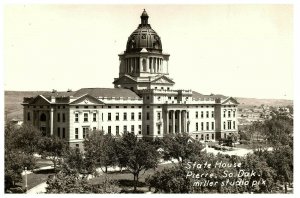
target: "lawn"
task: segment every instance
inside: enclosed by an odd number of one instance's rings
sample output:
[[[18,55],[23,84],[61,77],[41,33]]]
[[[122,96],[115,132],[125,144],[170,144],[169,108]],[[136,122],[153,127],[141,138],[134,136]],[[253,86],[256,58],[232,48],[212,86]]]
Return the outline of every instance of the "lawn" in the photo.
[[[110,178],[114,180],[118,181],[119,185],[123,190],[123,192],[131,192],[133,189],[133,174],[126,170],[121,171],[123,172],[118,171],[112,172],[108,172],[107,175]],[[148,188],[145,183],[145,179],[150,175],[152,175],[156,172],[158,171],[162,171],[165,167],[166,168],[174,166],[171,162],[170,164],[164,164],[158,165],[158,166],[155,170],[153,169],[148,170],[144,172],[144,171],[141,172],[139,176],[139,180],[138,189],[139,192],[147,192],[148,190]],[[99,184],[103,182],[105,178],[105,174],[100,175],[100,176],[90,179],[91,184],[95,184],[93,185]]]
[[[53,175],[54,173],[54,171],[52,170],[40,170],[42,171],[37,171],[33,173],[27,175],[27,180],[28,190],[42,183],[47,181],[49,175]],[[25,190],[25,176],[23,176],[23,182],[22,186]]]

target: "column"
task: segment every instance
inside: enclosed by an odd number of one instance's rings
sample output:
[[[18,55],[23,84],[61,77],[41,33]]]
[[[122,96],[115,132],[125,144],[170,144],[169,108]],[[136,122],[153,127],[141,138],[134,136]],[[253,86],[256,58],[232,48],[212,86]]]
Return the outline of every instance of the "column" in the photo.
[[[149,58],[147,58],[146,61],[146,71],[150,71],[148,70],[149,68]]]
[[[169,112],[167,109],[166,116],[166,134],[169,134]]]
[[[172,133],[175,133],[175,110],[173,110],[172,113]]]
[[[182,132],[181,127],[181,112],[179,109],[178,114],[178,131],[179,133]]]
[[[140,66],[140,71],[143,71],[143,67],[142,60],[143,60],[140,56],[139,60],[140,58],[139,63],[140,61],[139,68]]]
[[[54,112],[53,107],[51,107],[50,114],[50,133],[51,137],[53,134],[53,110]]]
[[[187,117],[186,119],[187,114],[186,111],[183,111],[183,131],[186,132],[187,132],[187,128],[186,130],[187,124]]]

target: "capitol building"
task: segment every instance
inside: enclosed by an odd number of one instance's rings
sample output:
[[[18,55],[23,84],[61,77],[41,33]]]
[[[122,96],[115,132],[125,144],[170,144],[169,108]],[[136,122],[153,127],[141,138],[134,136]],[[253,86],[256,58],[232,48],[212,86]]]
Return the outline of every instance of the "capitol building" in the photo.
[[[42,133],[57,136],[68,141],[70,146],[82,148],[82,143],[92,130],[101,130],[113,136],[118,136],[125,132],[131,132],[139,137],[160,138],[168,134],[187,133],[196,140],[203,141],[216,141],[238,132],[237,109],[238,102],[233,98],[220,95],[204,95],[191,90],[178,90],[174,88],[175,82],[170,76],[173,67],[169,63],[170,55],[163,52],[162,43],[160,36],[152,28],[148,21],[149,17],[145,9],[141,16],[141,22],[129,37],[124,53],[119,54],[119,76],[113,80],[114,88],[83,88],[76,91],[59,92],[54,91],[31,97],[23,98],[23,107],[24,123],[29,123],[40,129]]]

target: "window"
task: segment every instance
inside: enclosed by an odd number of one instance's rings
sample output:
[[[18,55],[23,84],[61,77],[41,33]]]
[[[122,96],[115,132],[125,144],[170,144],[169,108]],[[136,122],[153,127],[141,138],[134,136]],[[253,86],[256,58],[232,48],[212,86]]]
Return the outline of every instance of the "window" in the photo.
[[[96,122],[96,113],[93,113],[93,122]]]
[[[143,119],[142,118],[142,114],[143,113],[139,112],[138,117],[139,120]]]
[[[96,127],[93,127],[93,131],[97,130],[96,129]]]
[[[161,113],[159,112],[157,112],[157,119],[160,120],[161,118]]]
[[[78,139],[79,135],[78,136],[79,133],[78,128],[75,128],[75,139]]]
[[[124,133],[128,132],[127,131],[127,127],[128,126],[124,125],[123,130]]]
[[[214,122],[211,122],[211,129],[214,130]]]
[[[131,106],[131,108],[136,108],[133,106]]]
[[[131,115],[131,120],[134,120],[134,112],[132,112]]]
[[[235,121],[233,121],[233,129],[235,129]]]
[[[201,134],[201,140],[204,140],[204,136],[205,135]]]
[[[226,112],[224,111],[223,116],[225,119],[226,115]]]
[[[88,138],[88,132],[89,128],[87,127],[83,127],[83,138]]]
[[[206,140],[209,140],[209,134],[206,134]]]
[[[76,106],[76,109],[80,108],[78,107],[80,106]]]
[[[235,117],[235,111],[233,111],[233,117]]]
[[[231,129],[231,121],[228,121],[228,129]]]
[[[198,135],[196,135],[196,139],[198,139]]]
[[[88,113],[84,113],[84,122],[88,122]]]
[[[228,111],[228,116],[230,119],[231,115],[231,111]]]
[[[158,125],[157,132],[159,135],[161,132],[161,125]]]
[[[57,131],[57,136],[60,137],[61,136],[60,133],[60,128],[58,126]]]
[[[171,100],[171,97],[168,97],[169,100]]]
[[[124,120],[127,120],[127,114],[128,113],[124,112],[123,117]]]
[[[209,130],[209,122],[206,122],[206,130]]]
[[[116,126],[116,135],[119,136],[119,126]]]
[[[211,112],[211,117],[214,118],[214,111]]]
[[[102,118],[102,122],[104,118],[103,113],[101,114],[102,116],[101,115]],[[103,107],[103,106],[102,105],[102,107]]]
[[[203,132],[204,128],[204,124],[205,123],[201,122],[201,129]]]
[[[138,133],[141,134],[141,125],[138,125]]]
[[[198,118],[198,111],[196,111],[196,113],[195,117]]]
[[[60,122],[60,113],[57,113],[57,122]],[[43,115],[43,114],[42,113],[42,115]],[[42,120],[41,119],[41,121],[42,121]]]
[[[206,111],[206,118],[209,118],[209,111]]]
[[[88,106],[84,106],[85,109],[88,109]]]
[[[150,133],[150,127],[151,126],[147,125],[147,135],[151,134]]]
[[[63,113],[62,116],[62,122],[65,122],[66,120],[65,113]]]
[[[111,126],[108,126],[108,134],[111,134]]]
[[[215,137],[214,139],[214,134],[212,134],[211,136],[211,140],[212,138],[214,141]]]
[[[79,144],[74,145],[77,147],[75,148],[79,148]]]
[[[63,129],[62,134],[62,138],[65,138],[65,128],[61,128]]]
[[[27,120],[30,121],[30,112],[28,112],[27,115]]]
[[[108,108],[111,108],[111,106],[108,106]]]
[[[225,131],[226,127],[226,122],[223,122],[223,128]]]
[[[203,118],[204,117],[203,112],[202,110],[201,112],[201,118]]]
[[[108,121],[111,121],[111,113],[108,113]]]
[[[119,106],[116,106],[116,108],[119,108]]]
[[[79,118],[79,114],[77,113],[75,113],[75,122],[78,122]]]
[[[147,120],[150,120],[150,114],[151,113],[147,112],[146,117]]]
[[[127,108],[127,106],[124,106],[124,108]]]
[[[187,119],[189,119],[189,112],[187,112]]]
[[[196,122],[196,131],[198,131],[198,122]]]
[[[134,125],[131,125],[131,132],[134,133]]]
[[[119,113],[117,111],[116,115],[116,119],[118,122],[119,118]]]

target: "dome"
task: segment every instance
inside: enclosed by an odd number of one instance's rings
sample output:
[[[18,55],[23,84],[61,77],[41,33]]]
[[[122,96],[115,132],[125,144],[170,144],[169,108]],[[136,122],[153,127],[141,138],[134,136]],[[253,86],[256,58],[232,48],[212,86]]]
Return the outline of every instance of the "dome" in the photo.
[[[162,51],[162,47],[161,40],[157,33],[151,28],[150,24],[148,24],[148,19],[149,17],[146,11],[144,10],[141,16],[141,24],[139,24],[138,28],[130,35],[128,39],[126,48],[126,52],[139,52],[144,48],[145,48],[150,52],[156,52],[161,53]]]

